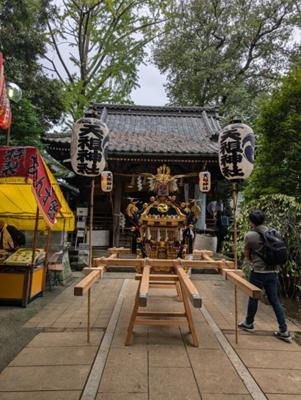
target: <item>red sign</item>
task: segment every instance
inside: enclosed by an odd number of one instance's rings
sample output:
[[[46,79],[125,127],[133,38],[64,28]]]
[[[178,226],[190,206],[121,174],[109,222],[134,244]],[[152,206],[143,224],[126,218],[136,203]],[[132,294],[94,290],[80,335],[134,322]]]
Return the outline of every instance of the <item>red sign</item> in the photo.
[[[56,221],[57,214],[61,208],[61,205],[52,186],[39,151],[33,147],[8,147],[4,146],[0,148],[0,177],[4,178],[13,177],[25,177],[32,186],[32,190],[41,211],[48,225],[53,225]]]
[[[12,117],[9,100],[6,94],[5,78],[4,74],[3,59],[2,53],[0,51],[0,128],[4,129],[8,129],[11,125]]]

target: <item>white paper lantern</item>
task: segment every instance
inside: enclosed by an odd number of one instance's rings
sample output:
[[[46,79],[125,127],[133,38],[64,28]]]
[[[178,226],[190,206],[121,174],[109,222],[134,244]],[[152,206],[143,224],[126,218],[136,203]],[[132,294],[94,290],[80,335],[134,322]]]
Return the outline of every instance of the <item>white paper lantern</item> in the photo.
[[[101,174],[101,190],[104,192],[111,192],[113,188],[113,173],[110,171],[103,171]]]
[[[199,173],[199,187],[201,192],[209,192],[211,188],[211,175],[209,171],[204,171]]]
[[[219,136],[219,164],[221,172],[226,179],[234,181],[244,180],[249,177],[253,169],[254,159],[255,137],[252,129],[247,125],[240,123],[234,123],[225,127],[221,132]]]
[[[106,161],[106,149],[108,144],[109,132],[107,125],[100,120],[95,118],[80,118],[73,126],[71,146],[71,162],[73,170],[80,175],[94,177],[99,176],[105,167]]]

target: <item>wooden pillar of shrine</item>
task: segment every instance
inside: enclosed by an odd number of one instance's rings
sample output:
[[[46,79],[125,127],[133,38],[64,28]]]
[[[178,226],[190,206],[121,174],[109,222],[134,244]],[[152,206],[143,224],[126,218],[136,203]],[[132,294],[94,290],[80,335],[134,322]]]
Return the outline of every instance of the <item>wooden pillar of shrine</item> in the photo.
[[[114,180],[115,180],[114,184],[113,201],[113,247],[119,247],[120,227],[120,220],[121,202],[121,198],[123,191],[123,186],[122,177],[118,176],[116,176]]]

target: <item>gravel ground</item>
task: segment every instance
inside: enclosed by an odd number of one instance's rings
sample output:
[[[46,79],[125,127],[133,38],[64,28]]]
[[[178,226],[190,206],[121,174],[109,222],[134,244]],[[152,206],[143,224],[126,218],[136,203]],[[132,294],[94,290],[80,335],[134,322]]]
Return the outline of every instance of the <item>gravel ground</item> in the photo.
[[[18,306],[12,306],[0,305],[0,373],[14,358],[32,339],[40,330],[36,328],[24,328],[23,325],[59,294],[68,286],[74,283],[77,278],[78,273],[73,273],[73,276],[67,282],[65,286],[55,286],[50,292],[47,288],[42,297],[38,297],[28,304],[26,308]]]

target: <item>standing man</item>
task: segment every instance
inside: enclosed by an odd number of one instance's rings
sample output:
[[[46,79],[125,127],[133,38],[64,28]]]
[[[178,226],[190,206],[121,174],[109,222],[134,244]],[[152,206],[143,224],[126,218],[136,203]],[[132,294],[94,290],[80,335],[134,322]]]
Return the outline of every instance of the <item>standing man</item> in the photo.
[[[265,218],[264,212],[257,210],[249,213],[249,218],[251,229],[247,234],[245,238],[245,243],[244,254],[246,258],[251,264],[252,267],[250,277],[250,282],[261,289],[264,288],[269,301],[275,313],[279,326],[279,331],[273,333],[275,337],[291,343],[292,338],[287,329],[284,312],[278,296],[278,275],[277,268],[266,265],[260,255],[262,252],[264,244],[260,234],[258,232],[263,233],[269,229],[263,225]],[[252,332],[254,329],[254,320],[258,306],[258,299],[249,298],[247,314],[246,319],[238,324],[239,328]]]

